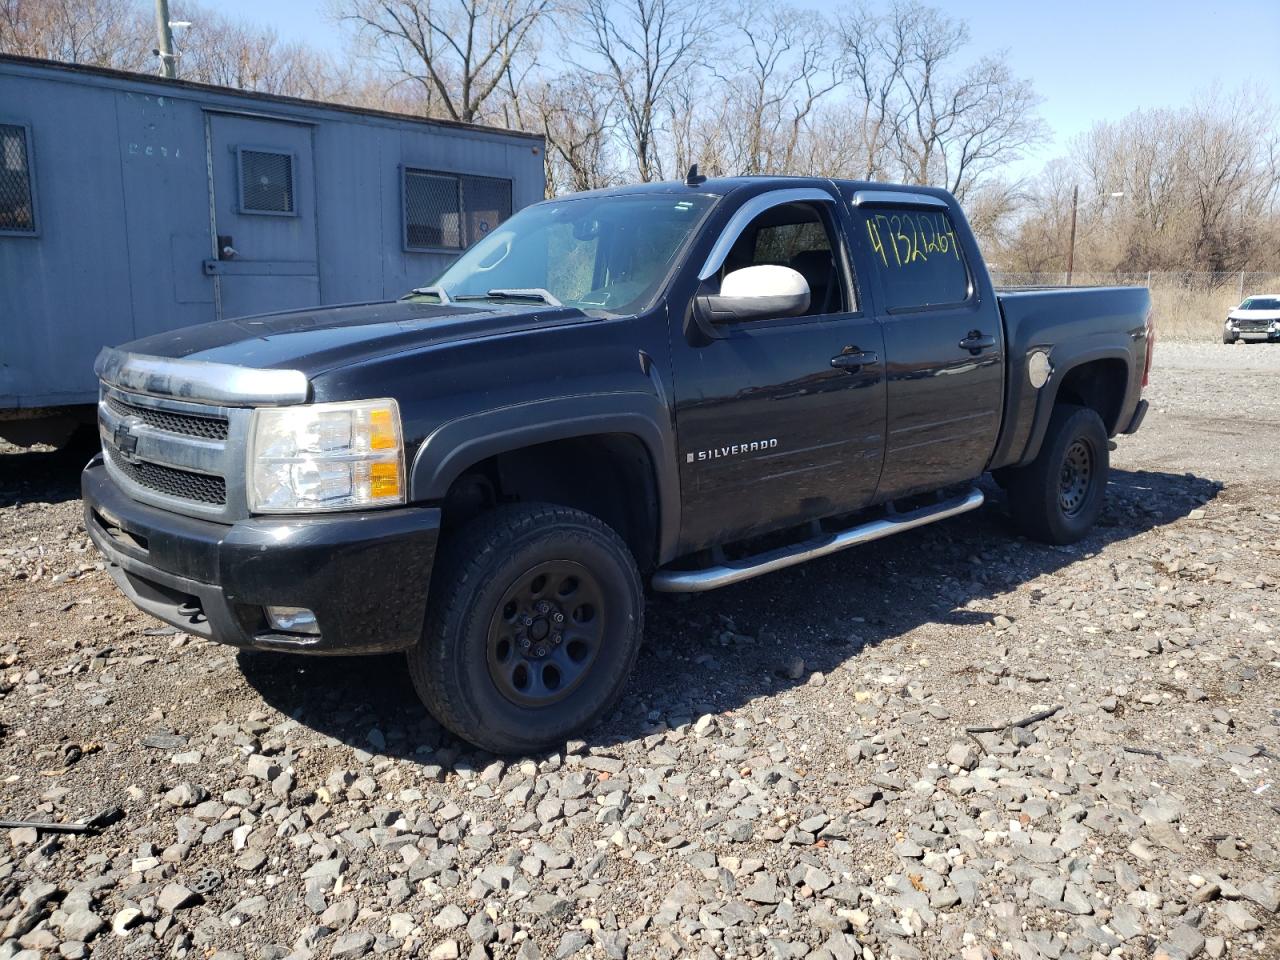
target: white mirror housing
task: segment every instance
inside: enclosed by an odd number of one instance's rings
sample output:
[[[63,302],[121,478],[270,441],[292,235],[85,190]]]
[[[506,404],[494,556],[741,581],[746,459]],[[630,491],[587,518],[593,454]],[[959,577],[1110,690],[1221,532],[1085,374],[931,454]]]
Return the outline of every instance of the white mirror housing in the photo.
[[[730,272],[724,277],[718,294],[703,294],[698,297],[698,306],[712,323],[722,323],[760,319],[792,317],[803,314],[810,306],[810,290],[804,275],[789,267],[765,264],[746,267]]]

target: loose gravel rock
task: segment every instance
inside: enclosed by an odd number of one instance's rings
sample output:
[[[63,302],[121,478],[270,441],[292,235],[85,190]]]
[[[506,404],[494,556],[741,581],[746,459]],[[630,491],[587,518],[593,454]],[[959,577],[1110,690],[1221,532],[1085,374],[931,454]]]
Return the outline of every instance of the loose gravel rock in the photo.
[[[1154,407],[1140,435],[1120,440],[1108,506],[1094,535],[1075,547],[1049,548],[1014,537],[990,483],[991,505],[974,514],[690,601],[651,600],[647,647],[620,708],[599,728],[555,754],[495,759],[446,736],[415,701],[400,659],[312,660],[236,652],[183,636],[134,610],[111,585],[80,524],[75,454],[0,451],[0,817],[74,823],[116,806],[124,816],[97,836],[9,830],[0,839],[0,960],[47,958],[545,958],[806,957],[817,960],[1280,956],[1280,504],[1278,349],[1162,344],[1149,395]]]

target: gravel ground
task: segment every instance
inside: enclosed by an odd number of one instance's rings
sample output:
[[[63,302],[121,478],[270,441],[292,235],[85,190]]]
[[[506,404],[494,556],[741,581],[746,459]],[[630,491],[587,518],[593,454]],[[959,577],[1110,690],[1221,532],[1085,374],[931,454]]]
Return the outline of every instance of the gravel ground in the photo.
[[[107,808],[120,818],[95,836],[0,832],[0,959],[50,957],[499,957],[1040,958],[1280,956],[1280,649],[1280,511],[1273,494],[1280,463],[1280,348],[1161,344],[1143,433],[1119,442],[1108,508],[1094,536],[1074,548],[1047,548],[1012,536],[998,502],[965,517],[687,602],[650,601],[648,646],[622,706],[601,728],[557,754],[501,761],[443,735],[416,702],[399,659],[312,660],[235,652],[181,636],[137,612],[112,587],[80,527],[75,455],[1,452],[0,467],[0,816],[75,823]]]

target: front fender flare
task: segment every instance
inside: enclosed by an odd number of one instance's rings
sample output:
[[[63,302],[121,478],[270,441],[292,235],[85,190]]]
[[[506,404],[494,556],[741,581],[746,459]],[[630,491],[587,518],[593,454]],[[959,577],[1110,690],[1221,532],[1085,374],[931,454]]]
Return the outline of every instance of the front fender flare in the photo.
[[[636,437],[646,448],[652,461],[659,508],[658,561],[661,565],[674,558],[680,523],[678,470],[675,437],[667,411],[657,396],[631,390],[541,399],[482,411],[446,422],[433,430],[419,446],[410,468],[409,487],[412,502],[436,501],[445,498],[453,482],[473,465],[496,455],[547,442],[603,434],[626,434]]]

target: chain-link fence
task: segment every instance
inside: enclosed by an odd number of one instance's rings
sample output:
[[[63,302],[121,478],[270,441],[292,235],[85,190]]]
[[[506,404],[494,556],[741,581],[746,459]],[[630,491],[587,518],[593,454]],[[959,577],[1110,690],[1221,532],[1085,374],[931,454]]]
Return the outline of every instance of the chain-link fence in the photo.
[[[992,271],[993,282],[999,287],[1058,286],[1147,286],[1152,292],[1154,313],[1160,336],[1171,339],[1220,339],[1226,314],[1250,294],[1280,294],[1280,272],[1225,272],[1159,271],[1116,273],[1075,272],[1069,276],[1064,272],[1023,273],[1003,271]]]

